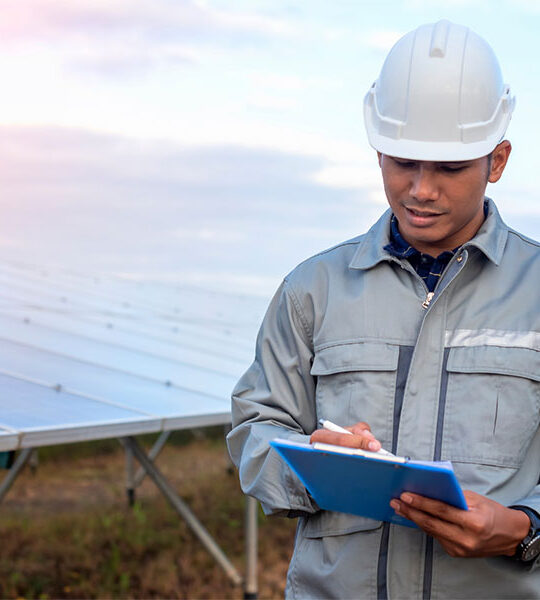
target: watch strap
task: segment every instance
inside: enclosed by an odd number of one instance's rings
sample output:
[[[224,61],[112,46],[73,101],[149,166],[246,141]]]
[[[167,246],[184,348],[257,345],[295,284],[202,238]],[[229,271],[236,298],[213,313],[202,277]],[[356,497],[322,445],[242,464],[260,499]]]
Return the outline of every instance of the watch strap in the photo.
[[[524,559],[524,554],[529,548],[532,541],[535,540],[535,543],[538,543],[540,549],[540,543],[535,539],[540,538],[540,515],[534,510],[529,507],[520,505],[509,506],[509,508],[522,511],[529,517],[531,524],[530,528],[526,536],[518,545],[516,549],[516,552],[513,557],[516,560],[523,562],[530,562],[537,558],[538,554],[528,559]]]

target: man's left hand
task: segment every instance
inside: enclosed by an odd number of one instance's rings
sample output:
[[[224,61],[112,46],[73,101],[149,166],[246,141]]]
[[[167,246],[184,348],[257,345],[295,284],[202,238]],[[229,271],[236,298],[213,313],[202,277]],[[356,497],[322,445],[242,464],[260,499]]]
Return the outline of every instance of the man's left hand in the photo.
[[[438,540],[449,555],[455,557],[483,557],[501,555],[513,556],[518,544],[527,534],[530,527],[530,521],[527,515],[522,511],[511,509],[472,491],[465,489],[464,494],[469,510],[465,511],[444,503],[408,492],[404,492],[399,499],[393,499],[390,504],[396,513],[413,521],[424,531]]]

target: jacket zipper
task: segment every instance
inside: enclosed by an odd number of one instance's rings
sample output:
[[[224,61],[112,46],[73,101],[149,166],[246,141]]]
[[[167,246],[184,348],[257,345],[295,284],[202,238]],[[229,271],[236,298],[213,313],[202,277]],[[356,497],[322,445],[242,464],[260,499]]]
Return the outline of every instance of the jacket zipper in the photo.
[[[423,600],[430,600],[431,596],[432,575],[433,563],[433,538],[427,538],[424,559]],[[389,528],[390,524],[386,522],[383,527],[382,541],[380,549],[378,571],[383,565],[386,572],[386,562],[388,547]],[[388,600],[386,574],[385,572],[382,585],[378,584],[378,600]],[[422,282],[426,291],[426,297],[422,303],[422,308],[427,310],[436,293],[434,292],[429,292],[427,287],[423,281]],[[442,427],[440,427],[440,416],[439,414],[436,433],[436,439],[442,435]],[[440,283],[448,271],[452,260],[444,270],[438,283]],[[440,452],[438,458],[434,456],[434,460],[440,460]],[[403,269],[405,268],[401,262],[397,261]],[[411,269],[411,273],[418,275],[415,271]],[[446,368],[447,355],[444,364],[444,368]],[[439,406],[439,412],[442,407]],[[438,446],[437,440],[435,445]],[[462,262],[462,259],[457,262]]]
[[[399,265],[403,269],[408,271],[420,281],[426,292],[426,296],[421,305],[425,310],[427,310],[435,294],[434,292],[430,292],[427,287],[425,283],[419,276],[409,263],[408,267],[404,265],[401,261],[393,257],[390,258]],[[448,264],[443,272],[444,273],[448,267]]]
[[[431,600],[431,594],[433,567],[433,538],[428,536],[426,542],[424,561],[423,600]],[[443,389],[439,390],[439,406],[436,433],[435,451],[433,460],[440,460],[440,448],[443,425],[445,406],[441,406]],[[434,292],[429,292],[421,306],[427,310],[434,296]],[[448,357],[448,350],[445,351],[442,368],[445,373]],[[438,283],[440,284],[449,269],[452,262],[451,260],[443,272]],[[464,258],[460,255],[455,262],[461,263]],[[453,276],[452,281],[459,274],[460,270]],[[446,390],[444,390],[444,405],[446,400]],[[447,387],[447,381],[443,384]]]
[[[428,292],[426,297],[424,301],[422,303],[422,307],[427,310],[430,304],[430,303],[434,296],[434,292]]]
[[[422,307],[427,310],[429,307],[431,302],[435,295],[435,291],[433,292],[429,292],[424,282],[422,282],[425,288],[427,293],[426,297],[422,303]],[[446,266],[442,273],[439,281],[436,286],[436,288],[440,287],[440,283],[444,278],[447,272],[454,261],[452,258]],[[460,263],[463,261],[463,256],[461,253],[457,255],[455,262]]]

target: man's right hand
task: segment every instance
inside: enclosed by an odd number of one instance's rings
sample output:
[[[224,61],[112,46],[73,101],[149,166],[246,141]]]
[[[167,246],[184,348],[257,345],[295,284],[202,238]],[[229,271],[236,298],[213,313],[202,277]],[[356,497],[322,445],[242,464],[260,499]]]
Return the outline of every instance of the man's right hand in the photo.
[[[324,429],[318,429],[311,434],[310,443],[319,442],[362,449],[369,451],[376,452],[381,449],[381,444],[371,432],[369,425],[364,422],[359,422],[349,427],[344,427],[353,434],[351,435],[331,431]]]

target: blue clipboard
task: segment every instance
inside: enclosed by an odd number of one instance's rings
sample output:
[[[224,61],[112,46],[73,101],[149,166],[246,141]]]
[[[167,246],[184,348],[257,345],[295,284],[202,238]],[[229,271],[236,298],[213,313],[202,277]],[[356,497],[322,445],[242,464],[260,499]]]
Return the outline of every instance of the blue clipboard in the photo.
[[[467,504],[450,462],[438,462],[416,461],[398,457],[368,456],[374,453],[350,454],[348,449],[324,444],[302,444],[283,439],[276,439],[269,442],[296,474],[319,506],[323,509],[359,515],[410,527],[417,527],[412,521],[397,515],[389,505],[390,499],[399,497],[402,492],[408,491],[445,502],[467,511]]]

